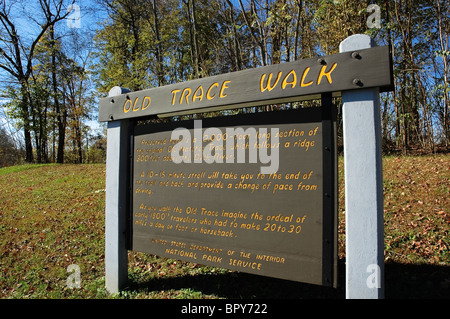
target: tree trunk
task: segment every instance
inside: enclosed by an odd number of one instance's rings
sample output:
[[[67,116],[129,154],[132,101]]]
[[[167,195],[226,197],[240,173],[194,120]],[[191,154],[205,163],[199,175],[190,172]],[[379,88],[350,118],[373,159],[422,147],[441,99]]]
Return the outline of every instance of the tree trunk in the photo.
[[[233,68],[237,71],[242,69],[242,56],[241,49],[237,32],[236,27],[236,21],[234,15],[234,8],[233,4],[230,0],[226,0],[226,1],[230,8],[230,11],[229,16],[230,14],[231,29],[233,37],[234,59],[235,68]]]
[[[449,93],[450,85],[448,77],[449,67],[447,57],[443,52],[448,52],[449,41],[448,34],[448,29],[444,30],[443,22],[444,18],[443,18],[441,5],[439,0],[436,0],[437,5],[436,9],[438,17],[439,41],[440,46],[442,53],[443,66],[444,96],[443,126],[443,131],[445,139],[445,144],[448,150],[450,143],[449,110],[450,98]],[[448,35],[447,36],[446,40],[444,40],[444,34]]]
[[[154,20],[155,34],[157,42],[156,49],[157,68],[157,72],[158,86],[161,86],[165,84],[164,73],[163,68],[162,47],[161,39],[160,35],[159,26],[158,16],[157,5],[156,0],[153,0],[153,10]]]
[[[57,159],[57,163],[64,163],[65,136],[65,132],[66,126],[65,124],[66,120],[65,110],[61,106],[59,102],[58,95],[58,87],[56,69],[56,52],[54,34],[54,25],[51,25],[49,30],[50,32],[51,54],[51,61],[53,93],[54,101],[54,105],[56,114],[58,130],[58,138]]]
[[[31,133],[30,118],[28,106],[28,86],[25,79],[20,79],[21,87],[21,108],[23,124],[25,144],[26,160],[27,163],[32,163],[34,160],[32,142],[31,137]]]

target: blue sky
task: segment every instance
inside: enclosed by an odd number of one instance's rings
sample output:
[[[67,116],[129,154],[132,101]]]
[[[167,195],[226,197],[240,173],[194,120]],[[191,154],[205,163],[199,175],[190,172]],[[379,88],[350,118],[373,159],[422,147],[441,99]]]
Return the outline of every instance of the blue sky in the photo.
[[[92,39],[98,26],[98,22],[102,21],[107,17],[106,13],[95,1],[87,0],[76,0],[73,7],[69,8],[70,12],[68,18],[62,21],[57,25],[56,32],[60,34],[70,31],[88,37],[90,43],[92,43]],[[11,11],[10,17],[14,22],[18,32],[24,44],[27,45],[29,39],[34,38],[40,31],[39,22],[39,15],[34,16],[34,12],[40,11],[38,1],[29,1],[17,2]],[[18,131],[13,127],[14,121],[5,119],[6,115],[6,108],[2,107],[7,100],[0,97],[0,127],[5,128],[9,133]],[[11,81],[11,77],[4,70],[0,70],[0,89],[4,89]],[[102,128],[96,120],[96,114],[93,114],[95,119],[86,122],[92,129],[93,132]],[[82,50],[78,56],[69,57],[74,59],[83,58],[88,54],[88,50]],[[26,14],[17,14],[16,8],[19,10],[25,9]],[[63,38],[62,41],[67,45],[72,45],[67,40]],[[14,2],[7,1],[7,6]],[[14,135],[21,134],[20,131]],[[63,14],[68,11],[63,10]],[[66,2],[70,4],[71,0]]]

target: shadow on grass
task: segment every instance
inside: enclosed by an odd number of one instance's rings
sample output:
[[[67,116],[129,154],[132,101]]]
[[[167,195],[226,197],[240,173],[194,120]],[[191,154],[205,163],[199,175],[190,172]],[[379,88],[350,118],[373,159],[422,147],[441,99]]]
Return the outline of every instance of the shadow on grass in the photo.
[[[200,292],[204,295],[212,295],[220,298],[233,299],[345,299],[345,260],[338,260],[338,288],[332,288],[243,273],[233,272],[222,274],[207,274],[154,279],[142,282],[130,280],[128,289],[136,291],[151,291],[155,292],[167,290],[191,289]],[[419,265],[388,262],[385,266],[385,299],[450,299],[450,266],[431,265],[427,264]]]
[[[450,266],[446,265],[422,264],[406,264],[391,262],[385,263],[385,295],[386,299],[393,299],[397,298],[404,299],[450,299]]]
[[[232,299],[338,299],[344,297],[342,286],[343,282],[342,278],[338,278],[338,288],[333,288],[316,285],[295,282],[291,281],[268,277],[236,272],[231,272],[223,274],[212,274],[190,275],[177,277],[159,278],[141,282],[130,280],[128,284],[129,290],[140,291],[151,291],[156,292],[166,290],[190,289],[201,292],[204,295],[213,295],[219,298]],[[343,273],[344,264],[338,263],[339,273]]]

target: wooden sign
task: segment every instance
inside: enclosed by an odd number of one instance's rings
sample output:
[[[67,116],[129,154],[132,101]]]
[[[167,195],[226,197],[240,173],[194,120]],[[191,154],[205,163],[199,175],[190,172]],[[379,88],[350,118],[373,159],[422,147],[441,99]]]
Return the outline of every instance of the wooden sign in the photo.
[[[218,118],[201,120],[200,133],[198,124],[191,121],[136,126],[134,130],[131,231],[131,249],[166,257],[245,272],[310,283],[331,286],[336,286],[337,208],[335,204],[336,176],[333,172],[336,161],[335,153],[330,151],[333,135],[331,118],[324,119],[322,107]],[[177,127],[189,132],[190,157],[177,164],[172,159],[172,152],[180,140],[171,135]],[[261,174],[262,165],[260,157],[266,153],[278,154],[278,169],[273,173]],[[246,153],[241,163],[235,162],[239,151]],[[250,163],[250,154],[254,150],[256,160]],[[227,143],[231,138],[233,147],[227,149]],[[252,132],[256,133],[252,138],[246,135]]]
[[[109,121],[153,115],[166,116],[242,107],[264,105],[279,102],[297,101],[301,99],[320,98],[321,93],[331,92],[337,95],[344,91],[365,88],[378,87],[382,90],[392,85],[392,69],[390,61],[391,57],[388,47],[384,46],[336,54],[324,57],[301,60],[214,76],[161,87],[144,90],[101,99],[99,105],[99,121]]]
[[[100,99],[98,120],[108,122],[105,222],[105,285],[109,292],[116,293],[126,286],[128,275],[128,249],[244,272],[333,287],[337,286],[337,175],[336,140],[336,108],[331,104],[332,96],[342,96],[343,137],[345,165],[346,207],[346,297],[378,298],[383,295],[383,239],[382,176],[379,107],[379,93],[393,89],[392,59],[388,47],[373,47],[373,40],[367,35],[353,35],[341,42],[339,54],[236,72],[135,92],[116,87],[110,91],[110,97]],[[151,116],[167,117],[175,115],[311,99],[322,99],[322,107],[214,118],[162,124],[139,124],[138,120]]]

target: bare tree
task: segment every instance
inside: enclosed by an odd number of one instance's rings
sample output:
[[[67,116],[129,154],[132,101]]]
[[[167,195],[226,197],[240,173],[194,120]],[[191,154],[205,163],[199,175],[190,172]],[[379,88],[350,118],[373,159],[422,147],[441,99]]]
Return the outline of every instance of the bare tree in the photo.
[[[33,157],[31,136],[30,117],[32,105],[29,93],[29,81],[32,71],[34,54],[37,45],[49,28],[59,21],[65,19],[70,12],[66,11],[66,5],[64,0],[39,0],[39,13],[41,17],[40,21],[33,17],[29,18],[37,23],[37,34],[27,41],[25,36],[19,34],[17,21],[15,21],[12,12],[22,11],[22,16],[28,16],[26,11],[30,6],[24,2],[10,1],[0,1],[0,68],[8,73],[20,85],[20,94],[21,98],[20,107],[21,119],[23,123],[26,157],[26,162],[33,162]],[[70,1],[73,5],[74,0]]]
[[[440,49],[437,53],[442,57],[443,67],[443,84],[444,92],[443,96],[444,104],[444,109],[442,113],[443,121],[443,131],[445,139],[445,143],[448,148],[450,142],[449,115],[449,109],[450,101],[449,90],[450,86],[449,79],[449,58],[450,54],[449,49],[449,23],[447,19],[449,15],[449,6],[442,7],[440,0],[436,0],[435,7],[437,17],[438,27],[439,41],[438,41]]]

